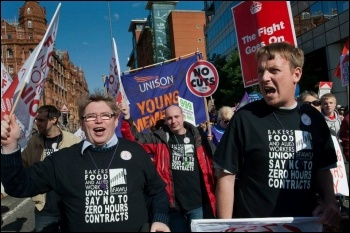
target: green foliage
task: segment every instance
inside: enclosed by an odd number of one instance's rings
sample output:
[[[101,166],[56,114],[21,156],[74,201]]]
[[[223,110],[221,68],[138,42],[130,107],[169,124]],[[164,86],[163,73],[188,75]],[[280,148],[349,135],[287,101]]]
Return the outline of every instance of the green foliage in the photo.
[[[219,76],[219,85],[216,91],[213,95],[213,99],[215,99],[215,105],[217,109],[224,105],[229,106],[234,106],[239,103],[243,96],[246,90],[248,92],[259,91],[258,85],[252,86],[253,87],[244,88],[241,69],[239,56],[238,51],[234,51],[229,59],[226,61],[225,57],[215,54],[209,60],[216,68],[218,72]]]

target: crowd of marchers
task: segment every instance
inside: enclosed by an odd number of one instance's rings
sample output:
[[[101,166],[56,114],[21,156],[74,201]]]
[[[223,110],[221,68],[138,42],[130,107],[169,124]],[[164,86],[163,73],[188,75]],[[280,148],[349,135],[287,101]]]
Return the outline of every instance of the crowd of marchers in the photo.
[[[262,98],[239,108],[224,106],[210,112],[212,122],[204,122],[196,126],[186,122],[181,108],[175,104],[165,108],[165,118],[160,120],[149,133],[138,132],[130,112],[130,106],[124,102],[117,104],[112,96],[97,90],[80,100],[78,113],[85,136],[83,140],[59,127],[60,111],[53,106],[45,105],[40,107],[35,118],[36,132],[30,138],[25,148],[19,147],[20,129],[15,115],[5,115],[1,121],[1,167],[2,197],[7,194],[14,197],[31,197],[35,204],[35,231],[124,231],[173,231],[184,232],[191,231],[191,221],[198,219],[264,218],[293,217],[317,217],[317,223],[322,224],[325,230],[346,231],[344,219],[348,221],[348,197],[335,195],[331,170],[337,167],[337,156],[332,136],[336,137],[342,150],[348,175],[349,145],[349,109],[338,106],[336,98],[331,92],[320,97],[312,91],[304,91],[296,99],[295,94],[296,87],[302,76],[304,61],[304,51],[288,43],[282,42],[261,47],[256,54],[258,80]],[[119,124],[122,137],[116,136],[115,130]]]

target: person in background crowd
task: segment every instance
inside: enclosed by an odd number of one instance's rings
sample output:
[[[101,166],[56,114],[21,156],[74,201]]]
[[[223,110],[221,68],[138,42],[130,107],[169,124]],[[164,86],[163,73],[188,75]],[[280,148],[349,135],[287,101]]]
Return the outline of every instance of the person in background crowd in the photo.
[[[349,161],[349,109],[347,108],[344,114],[344,118],[341,124],[339,135],[340,141],[341,139],[341,144],[343,149],[343,153],[346,159]]]
[[[327,93],[323,95],[322,95],[321,99],[322,113],[331,132],[331,133],[339,139],[339,133],[341,122],[341,120],[337,111],[336,110],[337,101],[335,95],[331,93]]]
[[[207,132],[208,128],[208,122],[210,125],[210,122],[205,121],[199,124],[199,129],[201,129],[205,134]]]
[[[1,142],[2,146],[1,161],[1,180],[8,194],[14,197],[28,197],[54,190],[61,198],[68,221],[68,231],[96,232],[111,231],[131,232],[142,231],[169,231],[167,224],[168,220],[169,202],[165,188],[165,184],[159,175],[144,149],[139,144],[123,138],[118,138],[115,134],[120,112],[113,97],[107,95],[97,89],[94,93],[80,100],[79,107],[79,116],[81,120],[81,128],[85,133],[86,139],[69,147],[56,151],[42,161],[37,162],[27,168],[22,166],[21,151],[18,145],[18,140],[20,136],[20,129],[14,116],[5,115],[1,123]],[[152,224],[149,230],[149,217],[145,197],[148,197],[151,216]]]
[[[167,191],[171,206],[169,224],[171,231],[180,232],[190,231],[190,224],[192,219],[213,218],[215,213],[215,184],[214,171],[212,163],[212,155],[215,151],[215,147],[207,138],[206,134],[202,133],[193,125],[184,121],[185,117],[180,107],[175,105],[168,106],[165,111],[165,120],[166,124],[161,128],[151,133],[139,133],[133,122],[130,113],[130,106],[123,101],[119,107],[124,115],[121,129],[122,137],[139,142],[146,150],[154,155],[154,163],[159,173],[167,185]]]
[[[42,105],[37,111],[34,123],[35,123],[37,129],[36,133],[32,132],[32,135],[29,139],[26,147],[22,152],[22,159],[25,166],[27,167],[49,156],[54,152],[80,142],[80,139],[71,133],[60,129],[58,126],[59,119],[61,115],[60,111],[54,105]],[[58,232],[61,228],[61,231],[66,231],[64,216],[61,217],[62,205],[59,197],[55,191],[50,191],[50,192],[31,197],[35,204],[34,214],[35,212],[35,228],[36,232]]]
[[[165,123],[165,119],[159,119],[154,126],[151,127],[151,130],[152,132],[161,128],[162,128]]]
[[[321,101],[320,101],[318,96],[315,92],[311,91],[304,91],[299,95],[298,100],[299,101],[303,103],[311,105],[321,112]]]
[[[209,114],[209,119],[211,124],[215,124],[217,121],[217,110],[215,109],[215,105],[210,109]]]
[[[217,186],[216,190],[217,204],[217,217],[221,219],[236,218],[292,217],[318,216],[318,223],[334,226],[338,226],[341,219],[340,211],[336,203],[333,186],[333,179],[329,168],[335,168],[337,160],[331,135],[322,115],[313,107],[307,104],[299,105],[294,95],[297,84],[301,78],[304,59],[304,54],[302,50],[286,42],[280,42],[261,47],[256,54],[258,65],[257,75],[263,99],[255,101],[240,108],[231,119],[229,125],[222,138],[213,158],[217,171]]]
[[[234,114],[233,108],[228,106],[224,106],[220,108],[218,112],[218,117],[217,124],[213,125],[211,128],[211,133],[213,136],[212,140],[216,147],[219,143],[224,132],[228,125],[230,120]]]
[[[339,135],[341,146],[342,146],[344,161],[348,183],[349,185],[349,110],[345,108],[344,117],[344,118],[341,124]],[[349,197],[348,195],[341,200],[341,208],[342,214],[348,217],[349,217]],[[349,218],[347,220],[347,228],[349,228]]]
[[[337,108],[337,110],[339,114],[340,120],[342,121],[344,119],[345,109],[343,106],[339,106],[341,107]]]

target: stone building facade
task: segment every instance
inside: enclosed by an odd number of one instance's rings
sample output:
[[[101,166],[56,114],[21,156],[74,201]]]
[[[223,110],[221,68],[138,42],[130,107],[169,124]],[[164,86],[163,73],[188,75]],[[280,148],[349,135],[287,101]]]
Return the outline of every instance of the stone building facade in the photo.
[[[54,51],[51,62],[52,66],[46,79],[39,106],[46,104],[53,105],[62,110],[61,125],[69,131],[74,132],[79,128],[78,106],[77,102],[81,97],[89,92],[83,69],[76,66],[70,61],[68,51],[62,51],[54,49]],[[1,61],[4,65],[12,77],[15,77],[22,66],[35,48],[40,42],[44,36],[48,25],[46,18],[46,9],[40,6],[38,1],[25,1],[23,6],[19,10],[18,22],[1,19]],[[66,126],[63,123],[63,118],[68,118]]]

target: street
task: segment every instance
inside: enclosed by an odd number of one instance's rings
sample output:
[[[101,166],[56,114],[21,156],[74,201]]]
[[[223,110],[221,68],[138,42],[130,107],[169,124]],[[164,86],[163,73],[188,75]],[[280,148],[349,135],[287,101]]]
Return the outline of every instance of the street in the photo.
[[[34,222],[34,204],[30,198],[16,198],[8,196],[1,199],[1,232],[33,232],[35,223]]]

